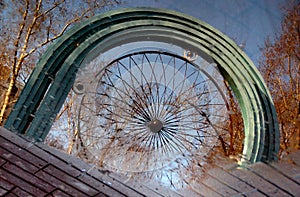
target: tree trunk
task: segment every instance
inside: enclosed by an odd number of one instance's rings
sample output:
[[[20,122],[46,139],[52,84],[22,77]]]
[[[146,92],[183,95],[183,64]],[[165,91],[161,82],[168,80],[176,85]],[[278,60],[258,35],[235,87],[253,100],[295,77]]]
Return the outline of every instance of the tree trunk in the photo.
[[[17,76],[13,75],[10,80],[8,88],[5,94],[3,105],[2,105],[0,113],[0,125],[2,126],[4,124],[4,120],[6,119],[4,116],[6,111],[7,111],[12,95],[12,91],[14,86],[15,86],[16,81],[16,77]]]

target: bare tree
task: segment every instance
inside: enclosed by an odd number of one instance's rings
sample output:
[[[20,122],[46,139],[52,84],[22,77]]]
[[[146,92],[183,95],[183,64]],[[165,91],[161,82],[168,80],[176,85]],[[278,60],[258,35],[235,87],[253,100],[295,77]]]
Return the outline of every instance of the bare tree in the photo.
[[[8,5],[4,5],[5,2],[1,1],[0,4],[2,9],[0,18],[2,21],[0,27],[1,31],[0,34],[1,38],[0,53],[0,69],[4,74],[1,76],[4,92],[1,96],[3,101],[0,105],[0,126],[4,123],[9,110],[14,102],[16,93],[26,81],[30,73],[40,56],[44,51],[46,46],[61,36],[71,26],[75,23],[90,17],[105,7],[109,7],[119,4],[119,0],[82,0],[78,1],[74,0],[14,0]]]
[[[259,68],[271,92],[277,112],[280,126],[281,136],[281,152],[283,151],[288,152],[294,149],[299,149],[300,145],[300,4],[294,1],[293,5],[286,9],[286,13],[282,25],[282,32],[273,42],[269,39],[266,40],[264,49],[263,50],[263,56],[261,60]]]

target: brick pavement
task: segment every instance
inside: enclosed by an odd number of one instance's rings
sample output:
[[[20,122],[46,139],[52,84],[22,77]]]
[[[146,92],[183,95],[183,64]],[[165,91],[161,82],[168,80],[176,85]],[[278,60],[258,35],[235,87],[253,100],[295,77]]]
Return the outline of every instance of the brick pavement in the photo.
[[[212,167],[208,169],[201,183],[191,184],[188,189],[175,191],[153,182],[148,182],[144,184],[115,173],[101,171],[96,166],[86,163],[81,160],[49,147],[42,143],[34,143],[22,136],[16,135],[0,126],[0,196],[65,196],[175,196],[281,196],[300,196],[300,151],[291,154],[287,157],[280,161],[266,164],[261,162],[242,168],[236,163],[229,159],[223,158],[219,159]]]

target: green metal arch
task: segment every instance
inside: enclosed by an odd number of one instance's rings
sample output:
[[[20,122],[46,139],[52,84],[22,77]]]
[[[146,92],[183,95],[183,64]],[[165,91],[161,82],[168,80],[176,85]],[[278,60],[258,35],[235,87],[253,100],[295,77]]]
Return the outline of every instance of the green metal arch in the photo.
[[[256,162],[262,160],[275,160],[279,149],[279,132],[276,113],[271,97],[262,78],[254,65],[246,55],[233,41],[216,29],[198,19],[170,10],[147,8],[132,8],[112,11],[102,14],[83,22],[72,28],[53,44],[49,47],[36,66],[7,121],[4,126],[13,131],[25,134],[37,140],[42,141],[48,133],[55,117],[62,105],[74,82],[76,73],[91,51],[96,50],[100,52],[124,42],[148,38],[159,40],[167,40],[171,42],[185,44],[202,52],[212,59],[217,63],[222,74],[228,81],[238,99],[242,112],[245,128],[245,136],[243,156],[244,161]]]

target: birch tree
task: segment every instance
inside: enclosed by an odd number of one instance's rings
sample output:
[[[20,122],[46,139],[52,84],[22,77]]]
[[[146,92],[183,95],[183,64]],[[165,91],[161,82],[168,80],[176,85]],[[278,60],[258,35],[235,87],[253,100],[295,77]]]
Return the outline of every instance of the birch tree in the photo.
[[[29,76],[37,61],[48,45],[58,38],[65,32],[75,23],[83,20],[106,8],[120,4],[118,0],[35,0],[13,0],[10,2],[0,1],[0,35],[1,39],[0,50],[0,67],[1,75],[0,79],[2,85],[0,109],[0,125],[3,125],[16,98],[17,94]]]

